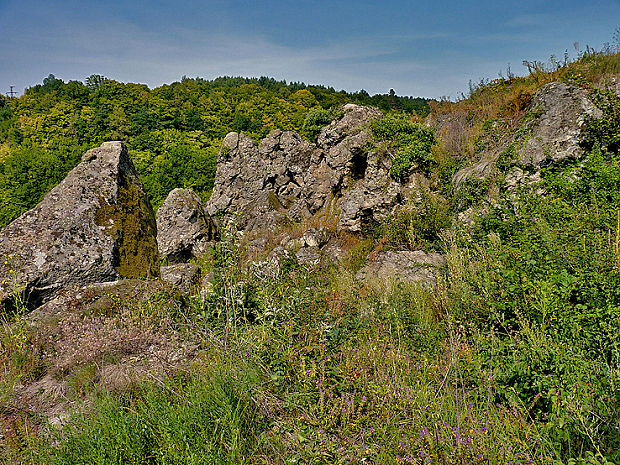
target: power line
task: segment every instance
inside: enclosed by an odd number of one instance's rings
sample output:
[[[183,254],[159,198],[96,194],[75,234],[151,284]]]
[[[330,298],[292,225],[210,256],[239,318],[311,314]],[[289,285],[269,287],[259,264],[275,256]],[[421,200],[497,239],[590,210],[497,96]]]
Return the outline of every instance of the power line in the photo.
[[[9,98],[14,98],[17,93],[17,92],[13,90],[14,88],[15,87],[11,85],[10,87],[10,91],[8,93],[7,91],[7,96],[11,97]]]

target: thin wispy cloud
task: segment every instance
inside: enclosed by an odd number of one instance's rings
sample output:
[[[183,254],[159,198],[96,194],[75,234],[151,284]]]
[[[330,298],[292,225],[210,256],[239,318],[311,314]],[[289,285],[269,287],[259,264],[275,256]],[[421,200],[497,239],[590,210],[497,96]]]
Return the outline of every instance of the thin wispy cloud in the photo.
[[[352,91],[364,89],[372,93],[395,89],[399,94],[433,97],[456,95],[466,89],[470,79],[492,78],[509,63],[521,63],[523,59],[545,60],[552,54],[560,54],[576,41],[596,47],[608,40],[617,26],[610,15],[620,10],[613,0],[598,0],[598,15],[586,12],[572,0],[560,11],[550,11],[544,4],[526,0],[520,9],[494,3],[490,8],[478,8],[475,2],[448,2],[449,6],[430,4],[423,7],[400,1],[386,1],[380,7],[371,2],[341,1],[330,5],[312,0],[293,5],[273,0],[245,6],[243,2],[208,1],[204,2],[186,1],[174,6],[165,2],[150,4],[148,11],[132,0],[101,3],[68,0],[51,3],[34,0],[10,1],[0,0],[0,40],[5,45],[0,51],[0,88],[16,85],[20,89],[40,83],[50,72],[63,79],[82,79],[95,72],[117,80],[145,83],[152,87],[177,80],[183,75],[212,78],[223,75],[268,76],[276,78],[325,85]],[[487,10],[498,17],[485,17]]]

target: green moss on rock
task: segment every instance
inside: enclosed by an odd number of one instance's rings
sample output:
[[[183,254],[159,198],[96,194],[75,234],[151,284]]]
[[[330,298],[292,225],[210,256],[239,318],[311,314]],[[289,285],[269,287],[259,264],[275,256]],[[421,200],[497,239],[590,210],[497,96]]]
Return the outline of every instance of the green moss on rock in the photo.
[[[159,276],[159,258],[156,237],[156,223],[152,209],[140,185],[133,179],[121,173],[118,191],[118,200],[116,204],[110,204],[103,197],[99,198],[100,205],[95,214],[96,224],[105,228],[105,232],[115,240],[115,260],[114,267],[122,278],[150,278]]]

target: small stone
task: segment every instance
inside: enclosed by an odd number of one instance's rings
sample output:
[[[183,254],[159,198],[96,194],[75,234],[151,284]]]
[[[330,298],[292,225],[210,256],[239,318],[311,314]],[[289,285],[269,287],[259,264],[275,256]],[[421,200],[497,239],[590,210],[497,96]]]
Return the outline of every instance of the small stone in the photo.
[[[427,253],[420,250],[414,251],[391,251],[379,253],[364,267],[357,273],[356,278],[361,280],[384,281],[399,280],[397,281],[416,283],[427,286],[434,285],[441,268],[445,267],[445,257],[437,253]]]
[[[328,243],[333,234],[330,230],[324,227],[320,227],[318,228],[312,228],[306,231],[302,237],[302,239],[306,247],[321,248]]]
[[[182,263],[178,264],[161,267],[161,279],[177,287],[182,295],[189,296],[194,288],[197,287],[200,275],[200,268],[196,265],[192,263]]]

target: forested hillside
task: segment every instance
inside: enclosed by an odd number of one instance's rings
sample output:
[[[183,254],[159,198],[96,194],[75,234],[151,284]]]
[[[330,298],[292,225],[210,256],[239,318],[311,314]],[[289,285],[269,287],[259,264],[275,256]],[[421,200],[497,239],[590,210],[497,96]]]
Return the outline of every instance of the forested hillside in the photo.
[[[116,82],[99,75],[89,76],[84,83],[77,81],[64,82],[50,74],[41,84],[28,89],[22,97],[14,99],[0,97],[0,227],[5,225],[35,204],[76,165],[85,150],[107,140],[122,140],[127,143],[132,157],[155,206],[159,205],[171,189],[178,187],[192,188],[205,199],[212,189],[217,154],[222,138],[231,130],[242,131],[254,139],[262,139],[271,129],[297,130],[310,138],[317,124],[328,122],[330,117],[328,110],[349,102],[374,105],[384,109],[426,115],[429,111],[427,101],[421,98],[399,97],[392,91],[388,94],[371,96],[364,91],[355,93],[337,92],[332,88],[279,81],[269,78],[245,78],[223,77],[212,81],[189,78],[151,90],[146,85]]]

